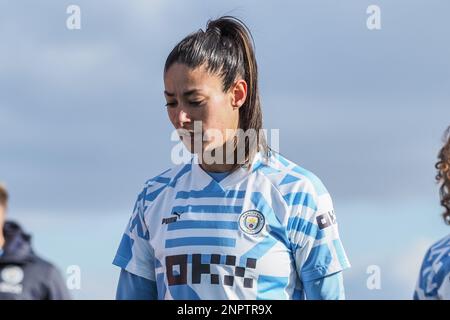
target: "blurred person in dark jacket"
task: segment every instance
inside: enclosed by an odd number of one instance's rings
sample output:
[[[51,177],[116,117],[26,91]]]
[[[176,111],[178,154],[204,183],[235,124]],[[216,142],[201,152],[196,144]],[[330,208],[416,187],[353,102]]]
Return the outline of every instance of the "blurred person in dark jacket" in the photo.
[[[0,300],[6,299],[11,300],[25,299],[28,300],[60,300],[71,299],[64,281],[58,269],[53,265],[37,256],[32,249],[30,235],[26,234],[17,223],[5,220],[8,203],[8,191],[0,184]]]

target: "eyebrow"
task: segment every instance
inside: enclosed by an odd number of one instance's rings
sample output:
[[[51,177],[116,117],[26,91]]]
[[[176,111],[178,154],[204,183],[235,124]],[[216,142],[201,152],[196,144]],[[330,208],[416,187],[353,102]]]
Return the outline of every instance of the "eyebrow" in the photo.
[[[191,90],[186,91],[183,93],[183,97],[184,95],[185,97],[196,93],[201,91],[198,89],[193,89]],[[176,95],[173,93],[171,93],[165,90],[164,89],[164,94],[168,96],[169,97],[173,97]]]

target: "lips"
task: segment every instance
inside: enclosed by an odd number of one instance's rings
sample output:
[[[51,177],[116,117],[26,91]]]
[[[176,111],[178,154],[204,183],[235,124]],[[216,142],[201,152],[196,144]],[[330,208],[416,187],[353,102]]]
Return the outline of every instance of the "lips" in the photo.
[[[182,135],[180,135],[180,139],[184,140],[185,142],[188,141],[188,142],[193,144],[196,141],[203,143],[205,143],[202,133],[195,134],[194,132],[186,132]]]
[[[194,135],[194,133],[192,132],[184,132],[179,136],[182,137],[193,137]]]
[[[184,134],[180,135],[180,137],[185,138],[194,138],[196,135],[195,136],[194,132],[185,132]]]
[[[179,138],[188,137],[193,137],[194,133],[193,131],[182,128],[176,130],[178,134],[181,137]]]

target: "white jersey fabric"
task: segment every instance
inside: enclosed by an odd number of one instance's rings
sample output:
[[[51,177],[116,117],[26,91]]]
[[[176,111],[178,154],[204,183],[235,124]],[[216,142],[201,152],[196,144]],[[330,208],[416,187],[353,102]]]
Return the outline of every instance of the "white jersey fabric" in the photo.
[[[244,167],[235,171],[219,182],[206,173],[193,157],[190,163],[179,165],[147,181],[137,200],[113,263],[131,273],[157,282],[158,299],[303,299],[302,282],[322,278],[350,267],[340,239],[331,197],[322,183],[315,175],[291,162],[277,153],[271,152],[267,161],[258,153],[249,169]]]

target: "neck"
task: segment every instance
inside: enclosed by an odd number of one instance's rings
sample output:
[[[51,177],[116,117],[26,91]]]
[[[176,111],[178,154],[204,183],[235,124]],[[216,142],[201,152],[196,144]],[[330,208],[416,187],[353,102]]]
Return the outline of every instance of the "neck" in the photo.
[[[237,167],[236,162],[237,162],[236,153],[236,149],[234,148],[230,150],[223,146],[215,149],[211,151],[211,154],[214,158],[216,155],[216,153],[219,148],[222,148],[222,159],[218,162],[209,163],[203,158],[200,165],[204,171],[211,172],[228,172],[233,170]]]
[[[209,172],[225,172],[232,171],[235,167],[235,165],[233,164],[208,164],[202,163],[200,165],[203,170]]]

